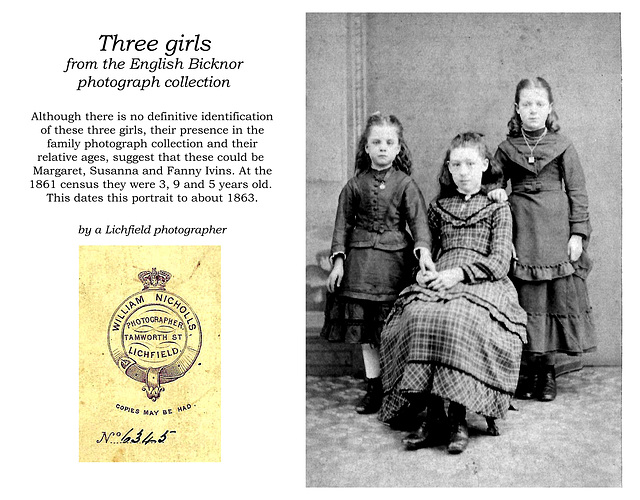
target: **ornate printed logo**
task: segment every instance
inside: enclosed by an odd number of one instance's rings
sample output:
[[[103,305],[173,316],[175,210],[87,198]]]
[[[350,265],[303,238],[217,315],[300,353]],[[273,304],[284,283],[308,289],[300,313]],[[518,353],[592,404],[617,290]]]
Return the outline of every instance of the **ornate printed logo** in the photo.
[[[111,318],[108,329],[108,345],[114,362],[128,377],[145,384],[142,389],[152,401],[156,402],[164,388],[160,386],[183,377],[193,365],[201,349],[202,333],[198,317],[191,307],[179,296],[166,291],[165,286],[172,276],[168,271],[143,271],[137,276],[143,284],[143,290],[130,296],[119,305]]]

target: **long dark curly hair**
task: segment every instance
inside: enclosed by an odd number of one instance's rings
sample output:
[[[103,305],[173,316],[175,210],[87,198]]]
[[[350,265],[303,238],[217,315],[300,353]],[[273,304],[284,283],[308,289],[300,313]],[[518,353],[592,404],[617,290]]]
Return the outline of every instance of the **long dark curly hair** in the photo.
[[[403,133],[403,126],[396,116],[392,115],[387,116],[383,116],[379,111],[369,116],[364,130],[360,138],[355,160],[355,175],[367,171],[371,165],[371,160],[365,149],[371,129],[375,126],[393,126],[397,132],[400,150],[392,164],[393,167],[402,171],[408,175],[411,175],[412,163],[410,151],[405,141]]]
[[[521,90],[526,89],[540,88],[545,90],[550,104],[554,102],[551,88],[548,82],[542,76],[530,79],[522,79],[517,85],[515,95],[513,114],[508,123],[508,136],[513,137],[519,137],[522,132],[522,121],[517,111],[517,107],[520,101],[520,94]],[[548,116],[545,125],[549,131],[554,133],[560,131],[560,126],[558,123],[558,116],[553,109]]]
[[[489,166],[482,176],[482,186],[497,184],[502,179],[502,169],[493,161],[493,157],[485,142],[483,134],[475,132],[465,132],[454,137],[446,153],[438,178],[440,189],[437,199],[447,198],[453,196],[457,193],[457,187],[449,170],[448,164],[450,157],[452,151],[458,148],[465,147],[473,147],[477,149],[481,156],[489,160]]]

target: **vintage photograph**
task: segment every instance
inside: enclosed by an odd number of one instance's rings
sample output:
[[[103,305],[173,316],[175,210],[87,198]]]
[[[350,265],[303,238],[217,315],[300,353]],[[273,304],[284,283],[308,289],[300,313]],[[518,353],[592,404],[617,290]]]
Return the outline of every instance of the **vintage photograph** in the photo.
[[[306,487],[620,487],[622,483],[622,98],[621,15],[617,13],[307,13],[306,26]]]

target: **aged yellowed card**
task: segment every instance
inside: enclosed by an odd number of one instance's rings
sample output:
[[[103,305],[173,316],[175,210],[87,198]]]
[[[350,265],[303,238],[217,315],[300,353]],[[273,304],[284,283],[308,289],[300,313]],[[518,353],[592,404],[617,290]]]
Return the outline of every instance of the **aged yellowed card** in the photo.
[[[220,435],[220,359],[221,250],[219,246],[81,246],[79,257],[79,460],[86,462],[219,462],[221,458]]]

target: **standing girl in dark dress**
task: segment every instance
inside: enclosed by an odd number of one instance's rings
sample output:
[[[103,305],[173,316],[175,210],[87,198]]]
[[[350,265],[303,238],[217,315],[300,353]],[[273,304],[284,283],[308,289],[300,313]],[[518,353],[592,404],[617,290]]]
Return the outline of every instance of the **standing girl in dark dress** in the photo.
[[[591,231],[584,174],[574,146],[569,139],[560,134],[550,85],[542,78],[520,80],[516,88],[514,113],[510,121],[507,139],[499,145],[494,159],[504,172],[503,188],[511,181],[510,201],[514,220],[514,243],[517,259],[513,268],[512,277],[518,291],[520,303],[528,315],[527,333],[528,341],[523,357],[523,372],[517,396],[525,399],[536,398],[542,401],[553,401],[556,396],[555,369],[555,353],[560,352],[576,356],[595,349],[596,343],[585,279],[591,268],[591,262],[586,252]],[[504,188],[489,192],[489,197],[497,201],[506,199]]]
[[[333,268],[327,281],[328,294],[325,322],[321,335],[330,341],[361,343],[367,382],[367,392],[356,408],[357,413],[368,414],[379,411],[382,398],[379,355],[380,333],[385,319],[400,291],[409,284],[413,268],[418,262],[414,255],[418,255],[421,270],[435,269],[430,254],[430,236],[427,225],[425,201],[417,185],[411,177],[411,160],[409,150],[403,138],[403,128],[399,120],[393,115],[386,117],[376,113],[369,118],[360,140],[355,163],[355,173],[340,193],[331,250]]]
[[[467,409],[484,415],[490,423],[505,416],[516,387],[523,342],[526,337],[526,314],[519,305],[516,291],[508,276],[512,252],[512,221],[508,204],[489,201],[482,184],[497,182],[500,173],[490,161],[491,156],[480,134],[470,132],[455,136],[445,158],[440,177],[441,190],[437,200],[429,206],[428,219],[432,234],[437,272],[420,272],[414,285],[402,291],[382,333],[381,356],[385,397],[380,414],[381,420],[395,426],[414,417],[426,407],[426,416],[418,431],[407,436],[403,441],[408,450],[448,443],[449,453],[461,453],[468,446]],[[445,413],[445,400],[449,402],[448,417]]]

